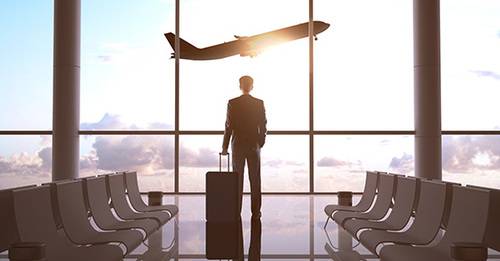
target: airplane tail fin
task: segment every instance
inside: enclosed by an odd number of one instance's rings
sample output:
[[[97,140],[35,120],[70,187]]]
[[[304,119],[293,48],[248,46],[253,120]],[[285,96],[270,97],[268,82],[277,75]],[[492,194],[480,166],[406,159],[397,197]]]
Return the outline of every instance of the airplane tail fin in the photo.
[[[197,52],[199,49],[181,38],[179,38],[180,42],[180,49],[181,53],[188,52],[186,53],[190,53]],[[166,33],[165,36],[174,51],[175,51],[175,34],[171,33]]]

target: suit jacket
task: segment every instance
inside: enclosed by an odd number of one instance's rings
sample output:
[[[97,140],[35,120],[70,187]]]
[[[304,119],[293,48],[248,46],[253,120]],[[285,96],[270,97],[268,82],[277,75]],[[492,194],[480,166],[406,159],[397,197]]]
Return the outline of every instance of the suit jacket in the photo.
[[[267,123],[264,104],[262,100],[255,98],[250,95],[242,95],[228,101],[227,114],[225,126],[225,130],[223,144],[223,149],[227,149],[229,145],[229,141],[232,135],[232,144],[239,146],[254,146],[259,145],[261,148],[264,144],[267,130],[266,125]]]

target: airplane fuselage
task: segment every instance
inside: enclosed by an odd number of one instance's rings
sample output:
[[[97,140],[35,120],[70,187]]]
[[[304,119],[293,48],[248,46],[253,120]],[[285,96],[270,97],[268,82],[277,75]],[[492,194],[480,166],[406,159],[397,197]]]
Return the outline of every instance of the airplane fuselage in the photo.
[[[224,43],[203,48],[196,48],[192,46],[189,48],[183,48],[181,45],[180,56],[181,59],[198,60],[209,60],[226,58],[234,55],[247,56],[255,56],[268,47],[302,38],[308,37],[309,33],[308,22],[284,28],[264,33],[248,37],[237,37],[237,40]],[[314,29],[313,35],[316,35],[326,30],[330,24],[319,21],[314,21],[313,27]]]

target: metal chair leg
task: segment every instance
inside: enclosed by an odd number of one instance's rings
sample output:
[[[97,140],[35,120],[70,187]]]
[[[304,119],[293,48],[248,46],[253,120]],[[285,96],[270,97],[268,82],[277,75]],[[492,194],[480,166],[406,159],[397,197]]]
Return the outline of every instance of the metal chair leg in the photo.
[[[327,219],[324,226],[324,228],[325,230],[327,226],[329,221],[331,218],[332,217],[328,215]]]

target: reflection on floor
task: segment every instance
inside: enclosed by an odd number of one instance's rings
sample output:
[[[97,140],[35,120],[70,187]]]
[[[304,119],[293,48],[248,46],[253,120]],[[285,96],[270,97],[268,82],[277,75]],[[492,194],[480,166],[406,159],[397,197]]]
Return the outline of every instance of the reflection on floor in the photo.
[[[234,225],[234,235],[226,229],[219,231],[226,231],[226,235],[219,235],[219,241],[226,241],[225,245],[229,253],[243,252],[246,260],[260,260],[254,258],[256,239],[260,239],[260,256],[262,260],[354,260],[355,256],[369,260],[378,260],[375,256],[354,240],[346,233],[340,233],[336,224],[332,221],[325,232],[323,228],[326,216],[323,210],[325,205],[338,202],[336,196],[329,196],[317,195],[313,196],[301,195],[264,195],[263,200],[261,224],[257,224],[251,220],[250,205],[250,196],[245,196],[244,201],[241,225]],[[206,260],[206,238],[212,238],[213,231],[219,229],[215,226],[208,227],[208,236],[205,219],[205,196],[181,195],[183,196],[168,196],[164,198],[164,202],[176,203],[180,210],[175,223],[168,224],[155,235],[156,240],[151,239],[150,248],[141,247],[132,253],[127,260],[191,260]],[[243,242],[233,242],[232,238],[238,238],[238,233],[242,233]],[[214,252],[213,242],[208,242],[210,252]],[[261,225],[261,236],[257,237],[259,231],[256,225]],[[500,255],[495,258],[490,260],[500,260]],[[169,250],[160,251],[161,248],[169,248]],[[230,258],[234,260],[242,260],[239,258]],[[360,197],[354,199],[355,203]],[[230,250],[236,247],[234,251]]]
[[[161,261],[166,260],[206,260],[206,238],[216,237],[215,243],[223,243],[222,250],[228,250],[232,260],[241,260],[241,253],[248,260],[379,260],[354,240],[346,233],[342,235],[334,222],[330,222],[326,232],[323,228],[326,217],[323,209],[326,204],[338,202],[336,196],[278,195],[269,195],[263,196],[263,202],[261,222],[252,222],[250,210],[250,197],[245,195],[241,223],[206,227],[205,216],[205,197],[196,195],[165,196],[163,203],[174,203],[178,205],[180,211],[176,218],[175,222],[170,222],[154,234],[142,245],[124,259],[129,260]],[[220,254],[221,250],[213,241],[207,243],[209,252],[216,255]],[[500,253],[491,253],[489,260],[500,260]],[[260,259],[254,256],[260,250]],[[3,256],[0,260],[8,260]],[[237,238],[242,238],[241,243]]]

